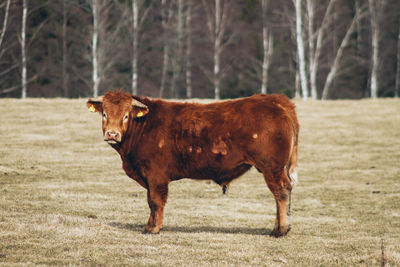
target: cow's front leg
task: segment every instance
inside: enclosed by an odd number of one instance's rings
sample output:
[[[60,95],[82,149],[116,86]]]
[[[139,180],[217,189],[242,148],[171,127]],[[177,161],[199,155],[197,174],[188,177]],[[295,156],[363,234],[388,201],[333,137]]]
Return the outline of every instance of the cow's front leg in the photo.
[[[164,209],[167,200],[168,194],[168,184],[163,185],[159,185],[149,186],[147,194],[149,209],[150,207],[150,216],[147,225],[145,229],[145,233],[158,234],[163,225]]]

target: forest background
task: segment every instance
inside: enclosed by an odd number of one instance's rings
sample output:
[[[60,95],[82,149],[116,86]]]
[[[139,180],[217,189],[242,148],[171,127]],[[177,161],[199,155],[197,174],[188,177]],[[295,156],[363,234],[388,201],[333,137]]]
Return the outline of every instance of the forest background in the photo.
[[[254,0],[238,1],[216,0],[121,0],[115,1],[93,0],[1,0],[0,5],[0,97],[83,97],[100,95],[109,90],[125,90],[137,94],[155,97],[176,98],[204,97],[211,98],[233,98],[261,92],[268,93],[284,93],[290,96],[318,99],[398,97],[400,88],[400,0]]]

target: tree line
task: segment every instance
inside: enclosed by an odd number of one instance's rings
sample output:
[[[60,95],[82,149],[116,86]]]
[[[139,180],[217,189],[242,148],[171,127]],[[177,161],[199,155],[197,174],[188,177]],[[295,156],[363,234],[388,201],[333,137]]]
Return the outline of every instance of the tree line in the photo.
[[[260,93],[282,93],[292,96],[316,99],[398,97],[400,89],[400,2],[396,0],[246,0],[239,1],[215,0],[67,0],[60,1],[42,0],[3,0],[0,4],[0,97],[83,97],[100,95],[109,90],[125,90],[135,94],[167,98],[207,97],[216,99],[237,97]]]

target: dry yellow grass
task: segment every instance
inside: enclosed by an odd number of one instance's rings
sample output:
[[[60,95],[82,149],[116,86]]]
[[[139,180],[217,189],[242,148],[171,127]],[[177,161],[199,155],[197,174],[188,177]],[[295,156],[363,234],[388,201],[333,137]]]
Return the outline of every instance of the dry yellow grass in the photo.
[[[253,170],[232,183],[227,195],[222,195],[220,188],[213,183],[185,180],[172,183],[165,213],[165,227],[160,235],[143,235],[142,230],[149,214],[145,191],[123,173],[119,156],[102,141],[100,117],[86,111],[85,100],[47,99],[30,99],[26,100],[0,99],[0,265],[82,265],[191,266],[377,266],[384,262],[393,266],[400,266],[400,100],[389,99],[352,101],[297,102],[297,109],[301,125],[300,146],[300,182],[293,192],[292,215],[292,230],[287,237],[276,239],[269,236],[275,217],[274,201],[260,174]]]

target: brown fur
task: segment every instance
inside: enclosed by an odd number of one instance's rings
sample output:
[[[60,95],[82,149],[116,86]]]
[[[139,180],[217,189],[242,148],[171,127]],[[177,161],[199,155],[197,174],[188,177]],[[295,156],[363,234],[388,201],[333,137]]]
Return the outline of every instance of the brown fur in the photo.
[[[101,99],[90,99],[87,103],[88,107],[92,106],[100,113],[107,112],[107,120],[103,120],[103,134],[110,130],[121,133],[121,141],[111,145],[120,154],[126,174],[148,190],[148,201],[151,212],[145,232],[158,233],[163,225],[163,209],[168,196],[168,184],[172,181],[184,178],[203,179],[211,179],[223,187],[224,191],[232,180],[239,177],[253,166],[263,173],[267,184],[276,199],[277,207],[277,217],[275,227],[271,234],[275,236],[285,235],[290,229],[289,219],[290,195],[292,188],[291,174],[297,166],[297,152],[299,127],[293,103],[284,95],[256,95],[242,99],[218,102],[210,104],[176,103],[133,96],[123,92],[109,92]],[[147,110],[131,104],[132,98],[147,106]],[[124,114],[129,114],[129,119],[125,124],[123,120]]]

